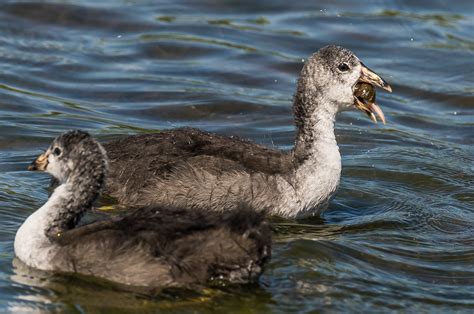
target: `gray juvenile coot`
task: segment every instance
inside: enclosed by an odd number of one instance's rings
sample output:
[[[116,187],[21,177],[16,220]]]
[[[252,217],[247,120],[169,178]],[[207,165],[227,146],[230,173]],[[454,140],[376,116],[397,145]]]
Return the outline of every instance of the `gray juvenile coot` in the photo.
[[[244,204],[256,210],[267,209],[273,214],[285,217],[299,217],[319,213],[327,207],[328,202],[338,188],[341,171],[341,159],[334,131],[336,114],[341,111],[356,108],[368,114],[376,122],[376,114],[385,123],[382,111],[375,103],[374,84],[390,92],[390,86],[379,76],[369,69],[349,50],[335,46],[327,46],[312,55],[306,62],[299,77],[293,105],[296,128],[296,139],[294,149],[287,151],[273,149],[234,137],[226,137],[190,128],[169,130],[156,134],[131,136],[104,144],[109,157],[111,174],[107,183],[106,193],[118,200],[119,204],[129,207],[155,204],[170,207],[182,207],[220,211],[232,209]]]
[[[236,283],[246,283],[256,281],[271,253],[271,230],[263,214],[250,209],[243,208],[221,213],[211,211],[156,207],[141,208],[127,214],[80,226],[78,222],[83,214],[92,207],[105,182],[108,168],[106,155],[103,147],[87,133],[80,131],[71,131],[57,137],[47,151],[37,158],[28,169],[47,171],[61,182],[46,203],[26,219],[17,232],[14,245],[15,253],[19,259],[29,266],[44,270],[79,273],[99,277],[125,285],[141,287],[179,287],[197,284],[203,284],[212,279],[221,279]]]

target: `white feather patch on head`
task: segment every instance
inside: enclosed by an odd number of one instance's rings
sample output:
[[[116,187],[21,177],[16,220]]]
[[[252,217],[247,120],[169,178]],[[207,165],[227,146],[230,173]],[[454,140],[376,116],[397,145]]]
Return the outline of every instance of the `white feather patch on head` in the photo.
[[[46,168],[46,172],[50,173],[53,176],[59,181],[62,183],[66,180],[66,175],[65,170],[61,168],[61,164],[57,159],[57,157],[53,154],[49,154],[48,159],[48,164]]]

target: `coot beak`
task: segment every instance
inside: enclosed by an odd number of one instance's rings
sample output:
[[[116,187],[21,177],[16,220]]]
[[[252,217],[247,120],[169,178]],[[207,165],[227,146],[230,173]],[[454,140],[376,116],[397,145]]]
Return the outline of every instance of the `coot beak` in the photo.
[[[362,69],[361,71],[361,75],[359,79],[360,82],[364,82],[378,86],[385,90],[389,92],[393,92],[391,87],[386,81],[373,71],[366,66],[361,62]]]
[[[356,108],[366,113],[370,118],[373,122],[377,123],[377,115],[384,125],[386,123],[385,118],[383,112],[379,106],[375,102],[375,96],[376,94],[373,85],[378,86],[389,92],[392,92],[392,88],[386,81],[373,71],[367,67],[361,62],[362,69],[361,70],[361,74],[358,82],[354,88],[354,104]]]
[[[27,169],[30,171],[45,171],[48,164],[49,150],[39,156],[29,165]]]

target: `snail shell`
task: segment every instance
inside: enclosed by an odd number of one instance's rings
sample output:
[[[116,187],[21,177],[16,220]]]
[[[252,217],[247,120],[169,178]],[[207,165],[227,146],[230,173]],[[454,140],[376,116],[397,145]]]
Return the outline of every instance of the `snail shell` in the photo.
[[[371,84],[363,82],[358,82],[355,87],[354,90],[354,96],[361,99],[366,103],[374,103],[375,101],[376,95],[374,87]]]

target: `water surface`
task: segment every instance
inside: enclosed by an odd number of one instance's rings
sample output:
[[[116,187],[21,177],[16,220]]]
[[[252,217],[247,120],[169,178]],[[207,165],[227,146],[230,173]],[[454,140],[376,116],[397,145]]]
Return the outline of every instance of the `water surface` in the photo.
[[[55,1],[3,1],[0,10],[0,311],[130,312],[135,311],[263,312],[356,311],[472,311],[474,307],[474,79],[473,4],[467,1],[248,1],[59,0]],[[74,128],[86,129],[102,140],[182,126],[197,127],[225,134],[233,134],[275,147],[290,148],[293,142],[291,100],[302,61],[319,48],[332,42],[349,48],[393,85],[394,94],[378,93],[378,99],[387,117],[387,125],[375,125],[357,111],[340,114],[337,125],[337,136],[343,158],[343,175],[339,192],[322,217],[298,222],[277,221],[272,261],[256,287],[227,287],[196,292],[168,291],[155,298],[121,291],[104,284],[29,270],[13,258],[13,236],[24,219],[47,200],[48,175],[24,171],[28,163],[59,133]]]

